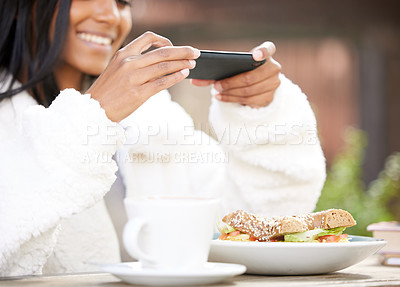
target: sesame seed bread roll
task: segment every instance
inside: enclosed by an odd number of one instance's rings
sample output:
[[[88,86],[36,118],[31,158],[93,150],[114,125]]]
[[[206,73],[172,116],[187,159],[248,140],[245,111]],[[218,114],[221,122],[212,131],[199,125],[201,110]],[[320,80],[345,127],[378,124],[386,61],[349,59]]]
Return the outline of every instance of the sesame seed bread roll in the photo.
[[[332,209],[328,210],[296,216],[290,216],[266,218],[240,210],[227,214],[222,220],[225,223],[242,232],[250,235],[256,238],[260,241],[268,241],[272,238],[276,238],[288,234],[307,231],[317,228],[326,229],[330,229],[338,227],[349,227],[356,224],[355,220],[349,212],[339,209]]]

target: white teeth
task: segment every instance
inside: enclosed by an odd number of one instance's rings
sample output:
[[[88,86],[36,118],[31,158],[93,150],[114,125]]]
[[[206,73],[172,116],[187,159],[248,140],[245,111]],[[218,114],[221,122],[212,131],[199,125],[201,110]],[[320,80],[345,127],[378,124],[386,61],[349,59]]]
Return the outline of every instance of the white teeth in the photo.
[[[111,45],[112,41],[112,39],[107,37],[104,37],[96,35],[85,33],[79,33],[77,34],[78,38],[79,38],[85,41],[91,42],[96,44],[105,45]]]

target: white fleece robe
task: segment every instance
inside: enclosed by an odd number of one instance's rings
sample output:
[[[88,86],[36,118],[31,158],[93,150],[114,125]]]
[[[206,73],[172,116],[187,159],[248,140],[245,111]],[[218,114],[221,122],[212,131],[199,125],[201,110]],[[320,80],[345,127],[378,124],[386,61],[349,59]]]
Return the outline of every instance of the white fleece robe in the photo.
[[[325,179],[325,161],[317,135],[316,120],[306,97],[297,86],[281,75],[281,84],[275,93],[273,102],[265,108],[255,109],[245,106],[213,100],[210,109],[210,118],[217,140],[194,128],[192,119],[178,104],[172,101],[167,91],[155,95],[130,116],[118,124],[110,122],[97,101],[72,89],[63,90],[49,108],[40,107],[25,91],[0,103],[0,276],[86,271],[94,269],[90,262],[119,262],[118,241],[103,200],[115,179],[117,168],[116,159],[126,187],[126,196],[159,194],[219,196],[222,200],[221,214],[240,208],[266,216],[305,213],[314,209]]]

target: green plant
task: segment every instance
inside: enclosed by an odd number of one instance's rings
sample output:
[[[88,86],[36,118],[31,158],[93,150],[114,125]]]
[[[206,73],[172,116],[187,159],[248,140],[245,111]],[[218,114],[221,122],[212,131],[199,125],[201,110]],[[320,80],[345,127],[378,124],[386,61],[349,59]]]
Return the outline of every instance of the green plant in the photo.
[[[333,162],[328,172],[326,181],[316,208],[316,211],[332,208],[340,208],[349,211],[357,221],[357,225],[347,229],[348,234],[361,235],[372,235],[365,229],[368,225],[375,222],[396,220],[400,220],[400,153],[395,153],[388,157],[385,164],[385,168],[381,171],[377,179],[372,182],[367,188],[362,180],[362,165],[364,157],[365,148],[367,144],[367,136],[363,131],[353,128],[349,128],[346,132],[344,137],[346,145],[344,151],[337,156]]]

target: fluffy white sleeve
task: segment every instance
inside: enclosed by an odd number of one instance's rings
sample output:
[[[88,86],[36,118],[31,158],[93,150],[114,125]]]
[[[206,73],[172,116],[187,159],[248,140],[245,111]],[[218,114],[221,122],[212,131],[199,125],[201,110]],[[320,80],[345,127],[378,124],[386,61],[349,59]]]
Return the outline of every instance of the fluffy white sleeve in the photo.
[[[213,99],[212,105],[210,109],[210,121],[223,148],[229,152],[227,171],[228,180],[235,186],[235,196],[226,190],[224,202],[229,203],[225,209],[243,208],[256,213],[267,215],[279,215],[296,214],[313,211],[326,177],[325,164],[325,159],[319,142],[316,119],[305,94],[288,79],[281,75],[281,85],[276,91],[272,102],[269,106],[257,109],[233,103],[224,103]]]
[[[34,103],[27,93],[22,93],[0,103],[0,241],[0,276],[5,276],[40,273],[56,242],[58,225],[61,220],[92,206],[102,198],[115,180],[116,164],[112,157],[124,140],[124,130],[117,124],[110,121],[97,101],[72,89],[68,89],[61,92],[48,109]]]

